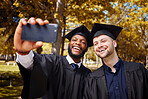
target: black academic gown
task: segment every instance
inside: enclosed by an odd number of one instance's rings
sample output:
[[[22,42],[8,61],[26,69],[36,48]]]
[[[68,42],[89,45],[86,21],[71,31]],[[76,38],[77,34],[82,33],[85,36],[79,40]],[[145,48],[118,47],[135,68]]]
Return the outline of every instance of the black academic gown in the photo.
[[[144,67],[143,65],[138,63],[128,62],[124,61],[124,69],[126,81],[128,92],[128,99],[148,99],[148,72]],[[101,67],[95,71],[89,74],[86,80],[86,83],[84,91],[84,95],[83,99],[109,99],[109,96],[107,88],[105,75],[103,66]]]
[[[84,78],[89,72],[90,74],[90,70],[85,67],[82,64],[81,67],[74,71],[72,67],[68,62],[66,58],[67,57],[62,56],[52,55],[39,55],[35,53],[33,66],[33,70],[31,71],[28,70],[19,64],[20,72],[21,72],[24,83],[24,87],[22,93],[22,98],[25,99],[33,99],[39,97],[43,97],[43,99],[82,99],[82,95],[84,82]]]

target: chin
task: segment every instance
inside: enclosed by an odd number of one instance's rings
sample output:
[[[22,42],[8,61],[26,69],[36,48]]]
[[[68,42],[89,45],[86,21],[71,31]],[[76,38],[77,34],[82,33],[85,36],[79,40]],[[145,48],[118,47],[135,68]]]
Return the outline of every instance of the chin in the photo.
[[[82,53],[71,53],[74,55],[80,55]]]
[[[101,58],[106,58],[107,55],[96,55],[99,56]]]
[[[68,52],[71,57],[76,58],[82,58],[84,55],[86,51],[87,50],[83,50],[81,53],[75,52],[73,52],[70,48],[70,46],[68,46]]]

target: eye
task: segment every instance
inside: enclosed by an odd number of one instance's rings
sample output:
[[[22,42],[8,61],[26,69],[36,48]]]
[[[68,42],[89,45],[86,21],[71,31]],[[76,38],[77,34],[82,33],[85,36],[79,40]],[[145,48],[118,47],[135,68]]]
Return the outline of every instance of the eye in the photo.
[[[105,43],[106,41],[106,39],[102,39],[101,42]]]
[[[85,41],[81,41],[81,43],[86,44],[86,42]]]
[[[86,46],[87,44],[87,42],[85,41],[81,41],[81,45],[82,44]]]
[[[76,38],[72,38],[71,41],[76,41],[77,39]]]
[[[99,43],[96,42],[94,42],[93,45],[95,46]]]

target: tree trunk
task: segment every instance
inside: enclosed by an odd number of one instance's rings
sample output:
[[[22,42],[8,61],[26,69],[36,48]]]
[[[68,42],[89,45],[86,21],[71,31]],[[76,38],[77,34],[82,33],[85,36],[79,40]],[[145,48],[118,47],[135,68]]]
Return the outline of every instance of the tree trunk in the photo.
[[[61,27],[60,26],[58,30],[57,41],[54,43],[52,43],[52,53],[55,54],[59,55],[60,51],[60,50],[62,39],[61,35],[62,31]]]
[[[58,24],[59,28],[58,26],[58,30],[57,41],[54,43],[52,43],[52,52],[53,54],[57,54],[57,56],[60,52],[61,45],[62,41],[62,24],[61,26],[60,18],[55,16],[54,14],[57,13],[61,16],[63,17],[63,11],[61,10],[63,6],[63,2],[61,0],[57,0],[56,5],[56,11],[53,11],[51,14],[49,8],[47,6],[40,2],[36,2],[39,6],[40,7],[43,9],[44,9],[45,12],[47,12],[47,14],[52,16],[54,20],[54,22]]]
[[[58,26],[58,30],[57,41],[56,42],[52,44],[52,53],[55,54],[59,55],[60,53],[60,49],[62,41],[62,28],[61,23],[59,18],[55,18],[55,20],[59,27]],[[57,0],[56,12],[58,12],[62,17],[63,15],[63,11],[62,13],[61,8],[63,4],[64,3],[60,0]]]
[[[63,19],[64,23],[64,28],[62,38],[62,39],[61,52],[62,57],[63,56],[64,46],[65,37],[63,36],[65,36],[66,24],[66,19],[64,15]]]

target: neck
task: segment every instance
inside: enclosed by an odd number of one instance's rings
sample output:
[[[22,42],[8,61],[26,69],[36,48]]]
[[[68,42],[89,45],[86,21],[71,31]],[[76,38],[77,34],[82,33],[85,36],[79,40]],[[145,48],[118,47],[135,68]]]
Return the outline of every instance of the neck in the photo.
[[[113,69],[113,67],[119,60],[117,53],[115,51],[115,53],[105,58],[103,58],[103,62],[112,69]]]
[[[75,58],[71,57],[75,63],[79,63],[80,62],[80,58]]]

